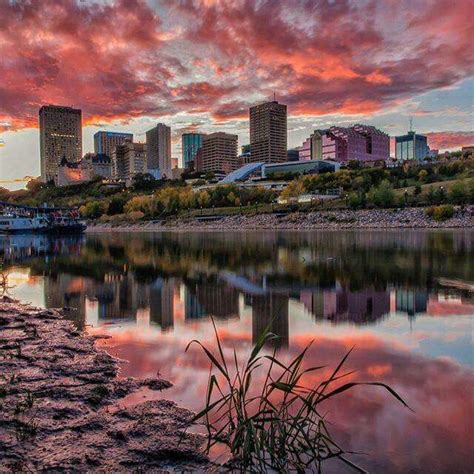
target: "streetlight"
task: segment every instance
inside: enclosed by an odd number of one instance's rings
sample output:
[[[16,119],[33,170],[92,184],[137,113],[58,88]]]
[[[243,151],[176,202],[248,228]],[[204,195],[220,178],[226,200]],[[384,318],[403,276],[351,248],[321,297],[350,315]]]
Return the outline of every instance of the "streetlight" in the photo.
[[[255,202],[255,208],[257,214],[258,211],[258,201]]]
[[[440,189],[440,196],[442,202],[444,199],[444,186],[441,186]]]
[[[407,206],[408,198],[408,190],[406,189],[404,190],[405,206]]]
[[[201,204],[200,209],[201,217],[203,214],[203,207]]]

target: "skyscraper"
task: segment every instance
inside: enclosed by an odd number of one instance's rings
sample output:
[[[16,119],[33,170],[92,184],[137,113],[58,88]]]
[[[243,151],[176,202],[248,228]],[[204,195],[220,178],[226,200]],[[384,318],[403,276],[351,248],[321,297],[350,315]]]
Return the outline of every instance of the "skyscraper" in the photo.
[[[183,133],[182,136],[182,166],[185,168],[189,168],[190,162],[195,162],[196,155],[198,151],[202,146],[203,138],[204,134],[200,133]]]
[[[250,149],[252,162],[261,162],[270,163],[287,161],[287,105],[279,104],[276,100],[251,107],[249,111],[250,119]]]
[[[100,131],[94,134],[94,152],[97,154],[106,155],[111,158],[112,153],[117,145],[121,145],[125,140],[129,140],[133,141],[133,133],[127,133],[104,131]]]
[[[222,132],[217,132],[204,136],[202,150],[202,171],[221,172],[228,174],[238,168],[237,148],[238,136]]]
[[[72,163],[81,161],[82,155],[82,131],[81,110],[63,106],[47,105],[49,106],[42,106],[39,111],[40,148],[41,181],[46,182],[53,180],[57,183],[58,171],[58,166],[63,158]]]
[[[170,175],[171,171],[171,128],[160,122],[156,127],[146,132],[147,165],[149,170],[160,170],[160,174]]]
[[[147,172],[147,163],[146,148],[144,143],[135,143],[130,140],[125,140],[123,144],[117,145],[112,153],[112,174],[114,179],[117,179],[125,182],[127,186],[130,185],[133,178],[136,174]]]
[[[395,137],[395,151],[397,160],[422,160],[427,157],[430,151],[427,141],[427,137],[410,130],[406,135]]]

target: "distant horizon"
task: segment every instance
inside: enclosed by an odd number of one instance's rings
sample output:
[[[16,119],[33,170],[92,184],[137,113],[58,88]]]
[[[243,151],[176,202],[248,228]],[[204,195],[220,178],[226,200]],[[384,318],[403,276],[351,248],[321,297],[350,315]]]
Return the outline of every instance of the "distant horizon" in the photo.
[[[288,148],[299,147],[315,128],[327,128],[332,125],[345,126],[358,122],[375,126],[393,136],[407,133],[411,116],[416,131],[428,137],[430,148],[450,151],[474,144],[473,119],[474,62],[472,4],[469,0],[421,2],[363,1],[282,2],[241,0],[172,2],[161,0],[60,0],[45,0],[40,3],[4,2],[0,3],[0,53],[4,59],[0,67],[4,83],[0,88],[0,187],[16,188],[24,176],[39,176],[39,151],[38,112],[41,105],[55,104],[80,108],[83,113],[83,154],[93,151],[93,134],[101,130],[133,133],[137,141],[144,142],[144,132],[160,121],[172,127],[172,156],[181,159],[181,133],[197,131],[208,133],[222,131],[239,135],[239,146],[248,143],[248,106],[274,98],[288,106]]]

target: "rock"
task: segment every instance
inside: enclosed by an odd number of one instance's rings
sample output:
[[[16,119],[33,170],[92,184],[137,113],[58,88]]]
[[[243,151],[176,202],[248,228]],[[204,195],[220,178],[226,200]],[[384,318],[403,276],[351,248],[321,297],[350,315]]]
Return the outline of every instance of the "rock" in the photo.
[[[128,470],[206,470],[212,466],[203,452],[203,437],[186,431],[193,414],[171,402],[164,400],[143,403],[127,408],[119,407],[121,398],[144,387],[154,390],[162,390],[172,385],[163,379],[117,379],[118,360],[95,346],[95,338],[79,333],[71,322],[62,319],[60,311],[39,309],[19,304],[9,298],[1,298],[0,303],[0,340],[4,341],[0,346],[0,372],[3,376],[0,380],[0,472],[57,471],[88,472],[92,471],[117,472]]]

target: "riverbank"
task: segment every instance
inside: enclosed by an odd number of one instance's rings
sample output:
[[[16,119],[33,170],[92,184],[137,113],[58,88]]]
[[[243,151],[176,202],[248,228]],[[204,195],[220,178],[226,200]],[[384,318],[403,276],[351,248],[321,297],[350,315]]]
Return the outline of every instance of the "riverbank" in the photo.
[[[306,212],[296,212],[282,215],[272,214],[239,215],[227,216],[210,216],[208,220],[196,218],[183,218],[163,220],[113,223],[89,223],[87,231],[92,232],[123,231],[146,231],[195,230],[252,230],[259,229],[308,230],[368,229],[425,228],[474,228],[474,206],[467,206],[463,209],[456,208],[453,217],[443,221],[437,221],[426,215],[424,208],[385,209],[341,210]]]
[[[161,470],[205,469],[210,465],[202,450],[202,436],[185,432],[193,413],[167,400],[148,401],[129,407],[121,407],[120,400],[143,387],[153,390],[162,390],[172,386],[169,382],[160,378],[147,379],[117,378],[120,361],[95,346],[95,338],[78,332],[73,323],[64,319],[62,311],[33,308],[5,297],[0,300],[0,428],[0,472],[72,471],[79,472],[93,471],[116,472],[142,470],[155,472]]]

